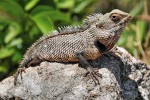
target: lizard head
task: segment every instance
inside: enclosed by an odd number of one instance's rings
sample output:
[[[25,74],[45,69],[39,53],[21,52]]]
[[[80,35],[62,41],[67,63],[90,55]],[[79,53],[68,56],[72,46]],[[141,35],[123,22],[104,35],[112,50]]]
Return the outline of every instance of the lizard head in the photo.
[[[113,33],[116,34],[120,34],[122,32],[126,25],[131,19],[131,15],[120,10],[116,9],[114,10],[110,11],[112,12],[107,13],[102,16],[101,17],[99,20],[100,21],[97,21],[96,27],[102,30],[103,31],[113,34]]]
[[[118,40],[120,36],[120,35],[124,29],[126,25],[131,19],[131,15],[120,10],[116,9],[112,11],[103,15],[99,15],[95,16],[98,18],[96,19],[98,20],[94,20],[97,21],[94,23],[96,23],[94,27],[95,27],[97,31],[96,31],[98,34],[97,38],[100,44],[103,44],[107,50],[110,50],[112,47],[113,49],[113,47]],[[100,16],[98,17],[97,16]]]

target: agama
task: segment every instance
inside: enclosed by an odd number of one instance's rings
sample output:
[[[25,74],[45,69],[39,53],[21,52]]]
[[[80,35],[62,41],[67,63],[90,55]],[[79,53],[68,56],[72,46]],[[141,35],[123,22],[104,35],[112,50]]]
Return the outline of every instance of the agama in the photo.
[[[89,63],[88,60],[92,60],[97,58],[101,56],[106,52],[111,50],[115,45],[119,38],[123,30],[128,22],[131,18],[130,14],[129,14],[117,9],[116,9],[112,11],[103,15],[104,14],[95,14],[91,15],[86,18],[81,26],[67,26],[63,28],[60,28],[59,31],[56,30],[51,33],[55,35],[50,35],[44,36],[42,37],[38,40],[27,50],[21,63],[19,67],[20,67],[18,71],[15,76],[15,82],[16,82],[18,75],[25,71],[24,67],[25,68],[41,63],[42,61],[57,62],[80,62],[82,66],[86,67],[88,75],[89,73],[93,79],[95,83],[98,83],[97,76],[101,76],[99,74],[95,72],[92,67]]]

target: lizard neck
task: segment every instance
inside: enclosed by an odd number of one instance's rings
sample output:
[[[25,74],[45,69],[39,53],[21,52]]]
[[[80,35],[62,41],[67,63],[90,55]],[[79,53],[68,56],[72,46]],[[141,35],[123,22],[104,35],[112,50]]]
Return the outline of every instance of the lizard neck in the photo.
[[[110,38],[108,42],[106,47],[107,49],[107,51],[111,50],[115,45],[118,41],[120,37],[120,34],[115,34],[114,36]]]
[[[113,31],[112,33],[105,31],[101,30],[97,31],[99,30],[95,31],[96,35],[96,37],[97,41],[98,41],[106,47],[106,51],[108,51],[112,49],[119,39],[120,38],[120,34],[114,33]]]

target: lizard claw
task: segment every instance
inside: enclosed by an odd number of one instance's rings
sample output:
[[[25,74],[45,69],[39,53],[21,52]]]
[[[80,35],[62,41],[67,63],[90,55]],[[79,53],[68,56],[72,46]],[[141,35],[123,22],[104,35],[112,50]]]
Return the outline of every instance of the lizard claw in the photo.
[[[14,79],[14,85],[16,85],[17,79],[20,74],[21,80],[22,78],[22,73],[24,72],[25,74],[25,67],[22,68],[19,68],[16,73],[16,74],[13,75]]]
[[[89,74],[93,81],[94,81],[95,85],[99,85],[100,84],[98,78],[98,77],[102,77],[102,75],[97,72],[98,70],[98,68],[94,68],[88,67],[87,71],[84,75],[85,78],[88,74]]]

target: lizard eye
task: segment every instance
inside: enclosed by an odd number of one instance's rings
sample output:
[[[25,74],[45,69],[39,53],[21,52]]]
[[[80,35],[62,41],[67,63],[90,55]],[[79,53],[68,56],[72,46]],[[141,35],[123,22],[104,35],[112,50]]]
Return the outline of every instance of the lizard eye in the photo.
[[[121,16],[118,14],[115,13],[111,15],[110,18],[112,21],[117,22],[121,20]]]

